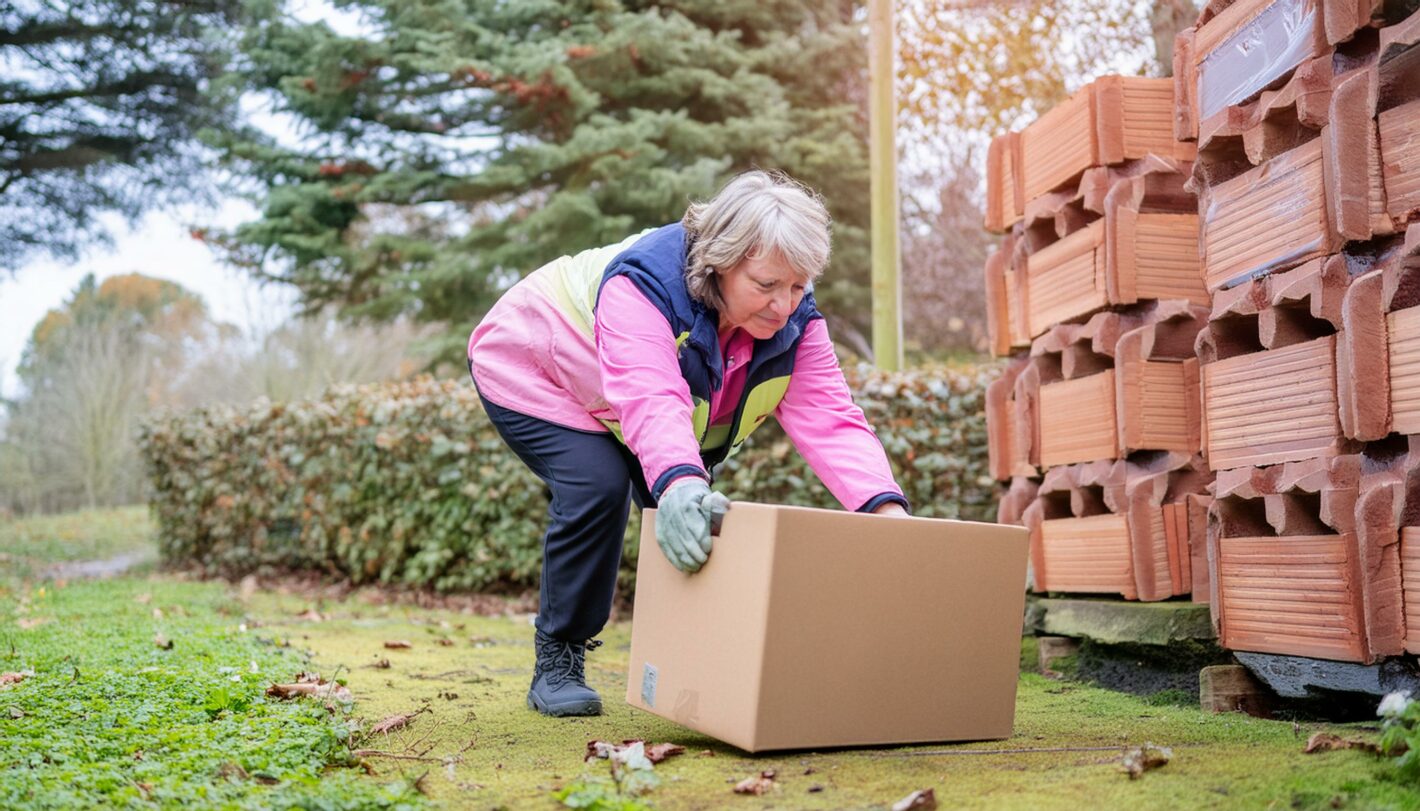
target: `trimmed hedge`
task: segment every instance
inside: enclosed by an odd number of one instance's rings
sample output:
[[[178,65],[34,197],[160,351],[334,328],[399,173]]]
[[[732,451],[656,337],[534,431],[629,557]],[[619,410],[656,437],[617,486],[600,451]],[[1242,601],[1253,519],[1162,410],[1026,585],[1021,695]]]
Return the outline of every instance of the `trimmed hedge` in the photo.
[[[151,482],[162,555],[167,562],[229,577],[259,570],[316,570],[354,581],[427,587],[442,591],[484,591],[535,586],[547,505],[545,488],[504,444],[484,415],[471,383],[423,379],[395,384],[332,387],[321,399],[287,404],[260,403],[246,409],[210,408],[159,417],[144,426],[141,443]],[[918,515],[993,520],[996,494],[988,472],[983,393],[995,366],[960,369],[929,369],[887,375],[863,368],[848,370],[849,385],[886,446],[899,481]],[[717,472],[717,487],[735,499],[826,507],[838,506],[776,424],[767,424]],[[632,586],[640,522],[634,509],[623,564],[623,586]]]

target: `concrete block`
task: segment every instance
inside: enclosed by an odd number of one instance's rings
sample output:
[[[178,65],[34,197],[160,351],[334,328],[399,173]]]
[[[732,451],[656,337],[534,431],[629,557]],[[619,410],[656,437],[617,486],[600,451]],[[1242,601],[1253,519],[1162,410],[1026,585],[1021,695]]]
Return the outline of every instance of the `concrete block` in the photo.
[[[1249,652],[1235,652],[1235,657],[1261,681],[1283,698],[1317,698],[1341,692],[1370,694],[1378,698],[1391,692],[1406,690],[1420,695],[1420,668],[1413,662],[1402,659],[1389,659],[1373,664],[1340,662],[1308,657]]]
[[[1116,600],[1080,598],[1042,598],[1035,601],[1040,614],[1039,625],[1042,633],[1088,639],[1107,644],[1136,644],[1161,646],[1177,642],[1213,640],[1214,636],[1209,625],[1206,607],[1184,602],[1123,602]]]

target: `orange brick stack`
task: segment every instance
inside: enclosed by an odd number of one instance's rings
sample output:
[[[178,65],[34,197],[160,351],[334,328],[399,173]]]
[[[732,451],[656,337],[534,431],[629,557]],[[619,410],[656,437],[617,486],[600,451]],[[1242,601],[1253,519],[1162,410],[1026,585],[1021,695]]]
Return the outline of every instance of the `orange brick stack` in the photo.
[[[1208,297],[1199,268],[1197,202],[1186,188],[1196,147],[1174,137],[1175,98],[1173,80],[1112,76],[1099,79],[1024,129],[995,138],[988,156],[987,228],[1006,233],[985,269],[992,351],[1009,359],[1005,373],[988,388],[987,409],[992,475],[1011,484],[997,515],[1003,521],[1031,528],[1033,585],[1037,591],[1097,592],[1153,601],[1195,591],[1186,496],[1202,492],[1209,479],[1201,460],[1195,336],[1206,322]]]
[[[1420,592],[1420,549],[1408,550],[1406,525],[1420,526],[1420,450],[1407,435],[1420,432],[1407,401],[1420,397],[1405,381],[1420,357],[1420,71],[1420,12],[1404,20],[1385,17],[1405,5],[1374,0],[1214,0],[1178,42],[1176,136],[1197,139],[1198,154],[1189,187],[1199,195],[1201,275],[1212,299],[1207,323],[1197,336],[1204,452],[1215,482],[1205,530],[1210,600],[1220,640],[1229,649],[1369,663],[1420,642],[1420,627],[1408,629],[1404,594]]]

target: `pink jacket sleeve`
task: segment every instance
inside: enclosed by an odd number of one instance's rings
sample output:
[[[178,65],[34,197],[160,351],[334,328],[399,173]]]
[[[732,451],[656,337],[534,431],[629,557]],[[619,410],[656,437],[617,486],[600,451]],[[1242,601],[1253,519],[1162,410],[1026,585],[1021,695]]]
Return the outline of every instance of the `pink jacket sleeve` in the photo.
[[[692,421],[692,401],[689,388],[680,371],[675,339],[665,318],[628,279],[619,276],[607,282],[601,291],[595,315],[594,329],[603,395],[620,422],[624,442],[641,463],[646,483],[656,498],[673,479],[686,475],[698,475],[707,479]]]
[[[872,511],[889,500],[910,507],[894,478],[884,449],[860,408],[855,404],[838,363],[823,319],[815,319],[809,325],[797,349],[794,369],[788,389],[776,412],[776,417],[796,447],[829,490],[847,510]]]

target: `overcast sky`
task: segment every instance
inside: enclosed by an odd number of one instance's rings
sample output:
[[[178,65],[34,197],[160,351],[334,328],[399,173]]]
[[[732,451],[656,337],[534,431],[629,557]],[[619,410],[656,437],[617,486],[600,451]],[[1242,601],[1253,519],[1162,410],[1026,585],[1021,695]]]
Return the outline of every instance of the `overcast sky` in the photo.
[[[271,287],[261,288],[239,272],[220,265],[209,248],[188,235],[192,222],[228,226],[255,217],[255,211],[244,202],[230,201],[217,211],[154,212],[131,231],[117,221],[113,247],[93,246],[79,263],[44,259],[23,266],[13,278],[0,277],[0,394],[11,395],[16,392],[15,366],[37,321],[49,310],[60,306],[89,271],[101,280],[109,276],[134,272],[171,280],[201,295],[215,318],[246,328],[270,326],[290,313],[290,295]]]

